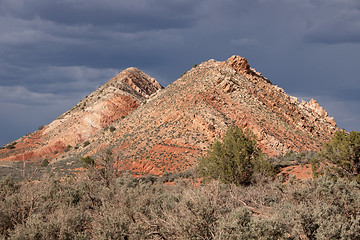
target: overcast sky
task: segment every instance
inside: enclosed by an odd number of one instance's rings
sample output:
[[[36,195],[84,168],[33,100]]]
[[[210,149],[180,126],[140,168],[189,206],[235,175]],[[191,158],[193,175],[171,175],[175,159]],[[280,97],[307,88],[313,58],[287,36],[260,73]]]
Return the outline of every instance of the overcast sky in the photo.
[[[234,54],[246,57],[254,68],[290,94],[306,100],[314,98],[334,117],[339,127],[360,132],[360,0],[354,0],[150,0],[0,0],[0,146],[5,144],[49,123],[119,72],[130,66],[137,67],[156,79],[164,86],[174,81],[185,71],[189,70],[193,65],[210,59],[225,60]]]

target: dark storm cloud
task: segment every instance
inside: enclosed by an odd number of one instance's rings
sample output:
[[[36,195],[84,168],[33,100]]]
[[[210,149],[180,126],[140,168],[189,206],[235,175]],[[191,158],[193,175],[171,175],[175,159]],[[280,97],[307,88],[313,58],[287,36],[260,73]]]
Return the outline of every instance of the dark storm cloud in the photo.
[[[135,66],[154,77],[164,86],[172,82],[193,66],[209,59],[224,60],[235,53],[248,58],[251,65],[288,93],[307,99],[316,98],[329,112],[342,127],[355,129],[360,115],[360,110],[354,109],[355,104],[360,104],[360,97],[357,93],[360,88],[359,76],[360,34],[360,2],[356,0],[220,0],[197,1],[183,0],[128,0],[124,1],[110,0],[0,0],[0,111],[7,114],[0,119],[0,126],[14,126],[13,118],[22,119],[19,115],[36,113],[14,136],[19,137],[25,133],[47,123],[73,106],[80,100],[126,67]],[[0,128],[0,145],[6,143],[4,130]]]
[[[322,1],[318,0],[314,1],[309,12],[312,16],[308,22],[309,25],[305,36],[305,40],[310,42],[330,44],[349,43],[360,43],[360,2],[357,0],[348,0],[342,1],[338,0]]]
[[[96,69],[85,67],[71,66],[73,67],[39,67],[33,68],[10,66],[5,66],[0,73],[0,79],[5,79],[0,87],[26,87],[26,90],[41,94],[45,93],[67,95],[80,91],[88,91],[97,87],[97,84],[102,84],[111,77],[119,73],[114,69]],[[11,93],[14,99],[18,97],[15,93]],[[0,99],[4,100],[3,95]],[[26,104],[30,104],[27,100]]]
[[[143,0],[137,0],[117,1],[107,0],[103,1],[87,0],[58,1],[38,0],[29,1],[27,0],[5,0],[2,4],[1,10],[3,14],[25,19],[29,20],[37,18],[63,25],[91,25],[96,26],[117,25],[121,31],[132,31],[156,29],[181,28],[192,26],[196,21],[196,16],[194,12],[199,1],[193,1]]]

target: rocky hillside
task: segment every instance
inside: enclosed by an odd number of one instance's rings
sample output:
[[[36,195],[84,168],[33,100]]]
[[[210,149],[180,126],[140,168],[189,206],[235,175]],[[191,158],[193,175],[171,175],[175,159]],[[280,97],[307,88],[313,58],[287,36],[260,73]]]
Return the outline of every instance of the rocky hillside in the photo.
[[[197,159],[206,152],[213,141],[217,138],[221,138],[228,126],[234,124],[253,131],[262,150],[269,155],[283,154],[290,150],[298,151],[307,150],[318,150],[321,143],[330,139],[331,135],[338,129],[335,122],[315,100],[299,102],[296,98],[288,95],[279,87],[273,84],[260,73],[251,68],[246,59],[238,56],[234,56],[223,62],[210,60],[193,68],[164,89],[153,79],[133,68],[127,69],[83,100],[75,107],[41,130],[18,140],[13,149],[1,149],[0,158],[8,161],[50,159],[50,166],[65,166],[72,168],[79,166],[80,158],[89,155],[95,155],[105,149],[111,149],[119,160],[122,168],[140,173],[160,174],[167,171],[181,171],[197,163]]]
[[[110,80],[104,85],[82,100],[74,107],[46,126],[42,127],[37,131],[27,135],[3,147],[0,151],[0,157],[2,161],[20,161],[24,160],[37,161],[40,159],[53,159],[70,150],[70,146],[78,146],[84,143],[91,136],[118,120],[123,118],[147,100],[150,95],[163,88],[157,81],[146,74],[135,68],[128,68]]]

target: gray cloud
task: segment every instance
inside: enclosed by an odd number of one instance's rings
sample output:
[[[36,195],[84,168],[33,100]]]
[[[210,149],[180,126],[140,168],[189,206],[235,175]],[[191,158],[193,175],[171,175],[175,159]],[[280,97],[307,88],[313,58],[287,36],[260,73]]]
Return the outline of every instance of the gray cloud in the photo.
[[[83,1],[78,0],[62,1],[32,0],[33,1],[19,0],[6,0],[2,2],[1,12],[5,15],[7,15],[28,20],[38,18],[59,24],[68,25],[85,25],[98,26],[115,25],[123,32],[156,29],[181,28],[192,26],[196,20],[196,16],[194,13],[197,5],[202,1],[177,1],[155,0],[140,0],[114,1],[110,0],[102,1],[89,0]]]
[[[3,64],[1,68],[0,79],[2,80],[0,87],[24,87],[32,91],[39,93],[66,94],[80,91],[82,92],[91,90],[97,87],[96,84],[104,83],[113,76],[117,74],[119,71],[115,69],[97,69],[81,66],[72,66],[66,67],[58,66],[32,67],[25,67],[9,65],[5,65]]]
[[[258,40],[257,40],[253,38],[240,38],[238,39],[232,39],[230,40],[231,44],[241,46],[258,45],[259,45],[259,44]]]
[[[360,101],[360,97],[357,93],[360,86],[359,77],[360,34],[360,2],[356,0],[257,0],[253,1],[219,0],[200,1],[180,0],[171,1],[163,0],[129,0],[125,1],[107,0],[102,1],[86,0],[0,0],[0,105],[0,111],[5,113],[0,122],[0,145],[5,144],[11,134],[10,128],[15,126],[11,119],[16,118],[21,126],[13,136],[19,136],[55,118],[73,106],[83,97],[104,83],[114,75],[127,67],[137,67],[154,77],[165,86],[176,79],[195,64],[211,59],[224,60],[234,54],[238,54],[248,58],[250,64],[288,92],[321,99],[320,103],[331,109],[336,121],[349,130],[357,126],[360,110],[354,109],[354,103]],[[20,124],[19,113],[35,114],[26,123]]]
[[[304,38],[305,40],[310,42],[330,44],[349,43],[360,43],[360,2],[356,0],[350,0],[342,1],[338,0],[322,1],[314,1],[312,8],[309,12],[310,14],[308,22],[308,28]]]
[[[29,90],[22,86],[10,86],[8,87],[0,86],[0,101],[6,101],[9,103],[24,104],[29,105],[33,104],[38,105],[48,104],[50,99],[55,100],[52,98],[57,97],[53,94],[47,93],[38,93],[29,91]]]

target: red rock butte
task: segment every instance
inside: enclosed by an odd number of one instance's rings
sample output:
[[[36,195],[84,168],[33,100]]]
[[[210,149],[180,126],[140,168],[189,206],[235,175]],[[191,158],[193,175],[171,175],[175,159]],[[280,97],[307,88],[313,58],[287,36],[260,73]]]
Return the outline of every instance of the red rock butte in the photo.
[[[289,151],[319,150],[321,143],[329,140],[334,132],[338,130],[334,119],[314,100],[299,102],[297,98],[290,96],[281,88],[273,84],[260,73],[251,67],[246,59],[239,56],[233,56],[225,61],[209,60],[191,69],[170,85],[164,88],[154,79],[135,68],[128,68],[91,94],[70,110],[42,129],[16,140],[13,148],[6,147],[0,150],[0,159],[7,162],[22,161],[41,161],[47,158],[53,166],[62,163],[71,169],[79,166],[81,156],[96,155],[104,149],[110,149],[119,161],[119,167],[141,174],[161,174],[168,171],[182,171],[197,164],[199,158],[205,154],[215,139],[220,139],[228,127],[234,124],[244,129],[250,129],[254,134],[261,149],[268,155],[284,154]]]

